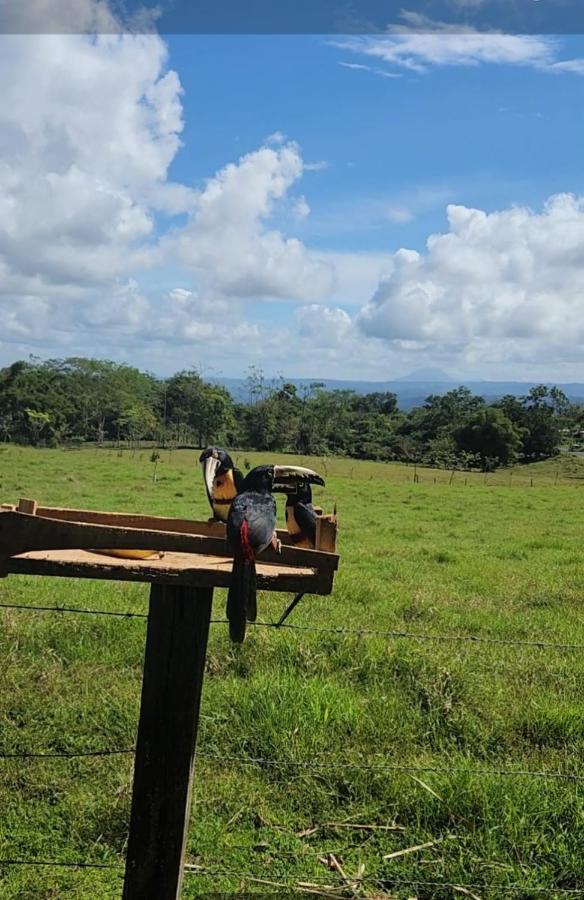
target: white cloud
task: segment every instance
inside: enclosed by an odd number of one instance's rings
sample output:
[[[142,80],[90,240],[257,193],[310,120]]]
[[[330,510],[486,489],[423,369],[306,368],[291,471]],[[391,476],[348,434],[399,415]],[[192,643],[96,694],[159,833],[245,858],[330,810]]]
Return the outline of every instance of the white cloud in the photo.
[[[373,66],[341,61],[338,64],[342,67],[352,70],[369,72],[387,78],[397,78],[402,77],[397,73],[393,72]],[[354,48],[349,44],[339,44],[339,46],[344,46],[350,49]]]
[[[267,136],[264,143],[269,146],[270,145],[279,146],[285,143],[287,139],[287,137],[283,132],[279,131],[275,131]]]
[[[404,11],[401,15],[402,23],[388,26],[388,34],[353,38],[335,42],[336,46],[382,62],[390,66],[419,73],[424,73],[435,67],[454,66],[475,66],[486,64],[525,66],[552,73],[569,72],[584,75],[584,59],[559,60],[560,43],[552,37],[532,35],[506,34],[495,31],[479,31],[471,26],[457,26],[454,30],[452,24],[432,20],[418,13]],[[339,63],[352,68],[362,64]],[[396,74],[391,71],[378,70],[387,74]]]
[[[168,180],[168,170],[178,150],[183,126],[180,79],[168,66],[166,45],[159,36],[127,33],[103,0],[78,0],[70,31],[103,28],[108,34],[37,34],[0,36],[0,310],[4,361],[14,359],[14,352],[80,353],[134,356],[137,347],[165,343],[167,356],[172,359],[173,347],[223,340],[225,318],[261,353],[258,328],[246,321],[243,297],[321,299],[332,286],[332,267],[327,261],[311,257],[302,243],[274,228],[274,217],[297,224],[309,215],[308,201],[295,190],[305,168],[299,148],[278,131],[269,137],[265,146],[221,170],[199,191]],[[29,19],[11,19],[13,30],[52,25],[71,3],[38,0],[27,7]],[[188,223],[160,237],[160,214],[188,213]],[[317,162],[306,168],[323,169],[327,163]]]
[[[107,0],[77,0],[73,3],[69,0],[29,0],[25,3],[15,3],[11,0],[0,0],[0,18],[4,34],[56,34],[103,33],[119,33],[122,29],[120,21],[113,14]]]
[[[389,221],[398,224],[405,224],[410,222],[416,217],[412,210],[402,206],[390,206],[386,211],[386,216]]]
[[[131,13],[125,4],[117,3],[116,13],[113,12],[109,0],[28,0],[24,3],[16,3],[12,0],[0,0],[0,21],[2,25],[2,33],[15,35],[50,34],[115,34],[153,31],[161,14],[161,6],[133,6]]]
[[[184,209],[191,197],[189,189],[167,183],[167,170],[179,146],[182,117],[178,75],[166,69],[166,48],[160,39],[153,36],[111,35],[94,38],[73,35],[0,36],[0,256],[10,280],[26,291],[51,283],[87,285],[104,282],[147,262],[157,211]]]
[[[418,346],[470,362],[507,362],[546,357],[558,364],[575,358],[584,340],[584,199],[565,194],[551,197],[541,212],[515,207],[491,213],[454,205],[448,207],[449,232],[430,236],[425,253],[402,249],[393,255],[391,273],[380,282],[370,302],[361,311],[356,321],[364,334],[382,339],[390,345],[411,340]]]
[[[188,225],[165,242],[168,252],[173,253],[212,289],[233,297],[321,299],[332,287],[332,273],[328,266],[309,254],[301,242],[269,227],[269,222],[279,203],[285,199],[289,190],[300,178],[303,172],[303,162],[298,145],[289,142],[277,147],[265,146],[242,157],[237,164],[229,164],[208,181],[196,198]],[[296,203],[296,212],[309,213],[307,202],[300,198]]]
[[[352,319],[343,309],[314,304],[300,307],[298,313],[299,333],[301,337],[308,338],[313,347],[337,346],[348,339],[353,329]]]
[[[380,252],[353,252],[329,251],[316,254],[317,258],[334,272],[334,281],[331,294],[335,302],[347,307],[361,308],[371,296],[380,280],[386,276],[391,268],[391,254]]]
[[[325,170],[329,168],[329,164],[326,160],[322,160],[309,163],[304,163],[304,172],[308,172],[312,171],[316,172]]]
[[[300,219],[306,218],[310,213],[310,207],[305,197],[301,195],[295,202],[293,207],[295,216]]]
[[[346,61],[339,61],[339,66],[349,69],[359,71],[371,71],[371,67],[363,64],[344,62]]]

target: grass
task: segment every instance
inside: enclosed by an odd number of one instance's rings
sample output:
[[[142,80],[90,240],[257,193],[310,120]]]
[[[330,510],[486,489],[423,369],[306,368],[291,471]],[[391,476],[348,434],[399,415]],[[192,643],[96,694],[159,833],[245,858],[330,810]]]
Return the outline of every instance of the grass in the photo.
[[[209,892],[274,891],[266,882],[292,884],[302,881],[342,885],[338,873],[318,861],[332,852],[351,876],[363,865],[366,880],[358,891],[361,895],[449,899],[462,894],[430,882],[472,885],[480,898],[517,897],[562,897],[561,889],[584,889],[584,789],[578,782],[488,773],[503,769],[584,774],[584,658],[580,650],[311,631],[252,628],[243,647],[230,646],[225,626],[215,625],[211,636],[201,718],[196,780],[188,846],[188,863],[238,877],[187,875],[183,895],[186,899]],[[314,626],[583,645],[584,461],[565,459],[488,475],[439,472],[405,467],[335,459],[305,460],[327,476],[327,487],[316,496],[327,512],[339,504],[341,566],[332,597],[306,597],[289,622]],[[0,735],[2,752],[124,748],[134,746],[146,620],[0,610]],[[62,760],[0,760],[0,859],[80,860],[123,866],[133,762],[130,756]],[[43,503],[205,518],[207,509],[195,452],[163,452],[154,483],[149,452],[35,450],[5,446],[0,447],[0,501],[31,495]],[[120,898],[122,869],[60,869],[0,864],[0,895],[7,900]],[[83,606],[106,610],[147,611],[147,588],[141,585],[10,577],[0,582],[0,603]],[[290,598],[267,593],[260,596],[260,618],[273,621]],[[392,764],[453,771],[421,772],[348,767],[350,763]],[[279,766],[221,760],[216,756],[278,760]],[[387,860],[384,856],[423,843],[432,846]],[[215,613],[222,618],[225,592],[217,590]],[[248,453],[251,465],[268,458]],[[296,764],[307,761],[320,764],[314,770]],[[355,823],[385,828],[346,828]]]

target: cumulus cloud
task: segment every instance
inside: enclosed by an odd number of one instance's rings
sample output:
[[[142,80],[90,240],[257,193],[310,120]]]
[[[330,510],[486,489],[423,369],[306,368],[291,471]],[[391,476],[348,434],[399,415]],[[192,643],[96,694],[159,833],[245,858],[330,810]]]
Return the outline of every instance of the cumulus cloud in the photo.
[[[309,254],[299,239],[286,237],[268,224],[278,204],[303,174],[303,163],[299,148],[295,143],[289,142],[276,146],[265,146],[244,156],[235,164],[229,164],[208,181],[196,198],[188,225],[169,239],[166,246],[212,288],[234,297],[293,298],[319,299],[329,291],[332,285],[332,273],[329,267]],[[310,210],[305,200],[299,198],[294,209],[304,217]]]
[[[180,147],[183,126],[182,89],[177,73],[169,67],[165,42],[157,35],[130,33],[104,0],[78,0],[67,34],[13,34],[0,36],[0,308],[4,360],[12,360],[15,352],[82,353],[131,353],[138,342],[195,343],[220,337],[226,315],[244,338],[257,342],[258,329],[244,320],[244,297],[321,299],[333,283],[329,263],[311,257],[302,243],[275,227],[275,217],[297,223],[309,216],[309,204],[295,189],[305,169],[300,150],[279,131],[269,136],[263,147],[221,170],[199,190],[169,180],[168,170]],[[41,31],[72,6],[67,2],[30,1],[26,20],[11,3],[11,31]],[[187,226],[167,226],[177,213],[187,217]],[[182,287],[171,287],[175,272],[184,283]],[[0,0],[0,14],[8,13],[5,0]]]
[[[559,60],[560,46],[558,41],[550,37],[533,35],[507,34],[496,31],[480,31],[470,26],[457,26],[454,31],[452,24],[433,20],[419,13],[404,11],[401,16],[402,22],[388,26],[388,34],[353,38],[335,42],[336,46],[382,62],[390,66],[424,74],[433,68],[448,66],[475,66],[485,64],[511,65],[529,67],[552,73],[570,72],[584,75],[584,61],[580,59]],[[355,64],[344,63],[340,64],[354,68]]]
[[[447,206],[449,232],[430,236],[425,254],[403,248],[393,255],[391,273],[380,282],[370,302],[360,311],[356,322],[366,336],[381,338],[389,344],[407,341],[420,348],[433,348],[440,353],[473,361],[526,360],[544,352],[558,363],[575,358],[584,340],[584,198],[564,194],[552,196],[539,213],[519,206],[492,213],[454,205]]]
[[[160,7],[135,6],[129,14],[126,9],[122,20],[119,10],[124,8],[119,3],[117,13],[113,13],[109,0],[49,0],[29,0],[25,3],[16,3],[12,0],[0,0],[0,20],[3,34],[81,34],[85,33],[118,34],[124,31],[152,31],[160,14]]]
[[[299,329],[299,335],[303,338],[308,338],[313,346],[320,347],[333,347],[343,344],[350,336],[353,330],[353,324],[351,318],[343,309],[316,304],[310,304],[300,308],[297,315]]]
[[[156,212],[183,209],[190,202],[191,191],[167,182],[167,170],[179,146],[182,123],[179,79],[175,72],[166,68],[166,48],[160,39],[153,36],[110,35],[93,38],[75,35],[0,36],[0,258],[10,279],[26,290],[46,284],[94,284],[126,273],[133,265],[147,263],[148,240],[154,231]]]

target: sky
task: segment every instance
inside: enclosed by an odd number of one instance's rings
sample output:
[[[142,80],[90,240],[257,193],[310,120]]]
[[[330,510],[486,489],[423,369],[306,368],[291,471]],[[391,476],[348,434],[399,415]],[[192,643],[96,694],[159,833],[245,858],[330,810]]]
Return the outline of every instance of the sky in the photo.
[[[161,375],[196,366],[206,376],[243,376],[252,364],[271,376],[387,380],[421,367],[438,366],[454,377],[584,382],[584,37],[452,30],[404,5],[386,31],[377,34],[283,35],[127,33],[106,0],[76,0],[79,34],[0,34],[0,366],[27,357],[95,356],[129,363]]]

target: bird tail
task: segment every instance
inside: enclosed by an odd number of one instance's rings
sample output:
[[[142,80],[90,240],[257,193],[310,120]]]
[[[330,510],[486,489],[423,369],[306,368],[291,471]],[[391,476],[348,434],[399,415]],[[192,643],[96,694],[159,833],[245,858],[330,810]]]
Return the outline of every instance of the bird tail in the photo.
[[[256,587],[256,572],[255,561],[236,555],[233,562],[231,582],[228,592],[226,613],[229,624],[230,639],[234,642],[241,643],[245,639],[246,621],[255,621],[257,614]]]

